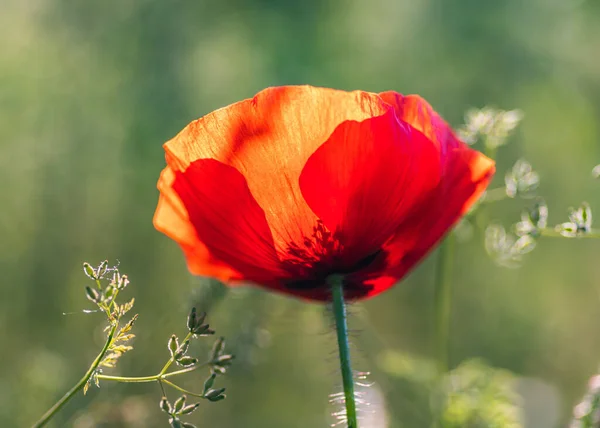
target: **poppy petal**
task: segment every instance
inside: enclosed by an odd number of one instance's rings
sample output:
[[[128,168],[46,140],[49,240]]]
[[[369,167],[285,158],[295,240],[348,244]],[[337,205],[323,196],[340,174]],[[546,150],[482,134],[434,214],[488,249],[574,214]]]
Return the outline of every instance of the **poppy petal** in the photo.
[[[421,132],[435,144],[438,146],[443,157],[449,149],[463,147],[464,145],[455,135],[451,128],[435,111],[424,99],[417,95],[404,95],[391,91],[379,94],[383,100],[394,108],[399,119],[409,124],[414,128]]]
[[[317,219],[304,200],[298,184],[300,174],[308,158],[332,133],[339,124],[347,120],[362,120],[385,113],[390,108],[377,95],[360,91],[350,92],[304,86],[291,86],[266,89],[251,99],[240,102],[214,112],[191,123],[173,139],[165,144],[169,164],[174,171],[184,171],[188,165],[198,159],[214,159],[233,167],[245,177],[249,190],[264,211],[265,218],[272,232],[275,247],[281,254],[285,253],[290,243],[300,243],[311,234]]]
[[[240,274],[224,263],[212,256],[207,248],[200,240],[191,222],[186,208],[177,194],[172,187],[175,180],[175,173],[168,165],[162,172],[157,186],[160,191],[159,201],[154,215],[153,222],[155,228],[177,242],[183,250],[190,272],[196,275],[209,276],[219,278],[223,280],[240,277]]]
[[[442,184],[450,177],[465,179],[477,184],[469,198],[465,202],[461,214],[465,213],[468,209],[481,195],[485,190],[495,171],[495,162],[481,153],[471,149],[457,137],[450,126],[435,111],[427,101],[417,95],[404,96],[392,91],[380,93],[381,98],[394,108],[399,119],[407,123],[427,136],[439,149],[444,168]],[[467,174],[461,177],[460,174]]]
[[[175,179],[172,186],[189,216],[189,220],[197,237],[212,256],[228,265],[244,279],[260,283],[282,275],[279,265],[279,261],[274,248],[272,236],[263,211],[257,203],[250,192],[243,176],[234,168],[212,159],[199,159],[190,164],[185,171],[175,173]]]
[[[391,287],[403,277],[427,255],[476,200],[480,196],[491,179],[493,168],[487,174],[475,179],[470,175],[471,171],[469,162],[474,163],[473,169],[476,169],[479,161],[466,151],[459,151],[450,157],[459,158],[451,162],[453,166],[443,181],[449,185],[441,186],[432,193],[430,203],[425,203],[411,214],[396,231],[395,237],[385,244],[383,249],[387,258],[385,268],[377,272],[358,272],[354,281],[361,281],[372,287],[368,296],[375,295]]]
[[[482,154],[469,148],[456,137],[449,125],[423,100],[417,96],[405,96],[389,92],[381,96],[394,107],[398,116],[428,136],[440,152],[443,168],[443,175],[437,188],[429,194],[428,198],[412,211],[410,216],[403,221],[396,231],[393,239],[386,243],[383,248],[387,257],[387,267],[382,271],[374,272],[366,270],[357,274],[355,280],[360,280],[372,287],[369,296],[377,294],[392,286],[415,266],[442,238],[458,220],[473,205],[486,189],[495,171],[494,162]]]
[[[386,114],[360,122],[348,121],[341,124],[330,137],[308,160],[300,178],[300,187],[304,197],[310,207],[329,229],[337,233],[344,247],[344,259],[350,263],[355,263],[377,251],[394,233],[402,221],[419,201],[438,185],[440,177],[440,153],[423,134],[397,119],[392,108]]]

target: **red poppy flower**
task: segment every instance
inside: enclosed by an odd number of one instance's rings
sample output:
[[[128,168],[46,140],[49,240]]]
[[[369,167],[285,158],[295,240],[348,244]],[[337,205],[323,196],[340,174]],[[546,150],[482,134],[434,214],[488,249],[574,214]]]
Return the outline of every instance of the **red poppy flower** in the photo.
[[[154,226],[180,244],[192,273],[217,278],[231,284],[251,282],[272,290],[314,300],[328,301],[331,297],[325,278],[332,274],[343,274],[346,298],[357,299],[373,296],[391,287],[420,261],[483,192],[494,172],[494,162],[460,142],[450,128],[422,98],[389,92],[378,94],[359,91],[349,92],[305,86],[268,88],[254,97],[223,108],[191,123],[165,146],[167,166],[162,172],[158,185],[160,196],[154,219]]]

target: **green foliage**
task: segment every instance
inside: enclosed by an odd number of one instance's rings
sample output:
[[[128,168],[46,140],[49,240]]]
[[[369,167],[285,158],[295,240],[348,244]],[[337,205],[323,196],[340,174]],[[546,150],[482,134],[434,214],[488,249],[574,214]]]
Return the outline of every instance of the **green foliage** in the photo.
[[[92,381],[99,388],[101,381],[114,381],[124,383],[141,383],[154,382],[158,383],[164,395],[159,404],[160,409],[169,415],[169,424],[173,427],[194,428],[193,424],[181,421],[181,417],[193,413],[200,404],[185,405],[186,395],[180,396],[172,406],[165,395],[164,384],[177,390],[213,403],[226,398],[225,388],[212,389],[217,375],[224,375],[234,356],[225,353],[225,343],[222,337],[215,341],[210,357],[205,363],[199,363],[198,359],[188,355],[191,340],[214,333],[205,322],[206,312],[198,316],[195,306],[192,308],[187,318],[188,333],[181,343],[176,335],[171,335],[167,344],[170,357],[159,373],[153,376],[131,377],[102,375],[102,367],[113,368],[124,353],[134,348],[127,343],[136,336],[131,331],[139,314],[135,315],[121,326],[121,318],[134,306],[134,299],[120,305],[117,301],[117,296],[129,283],[126,275],[121,275],[117,267],[108,267],[108,261],[104,261],[95,269],[87,262],[82,265],[86,276],[95,282],[97,288],[85,287],[86,297],[95,304],[106,317],[108,324],[104,330],[107,334],[104,346],[82,379],[62,398],[44,414],[34,426],[36,428],[46,425],[81,389],[86,394]],[[176,376],[180,376],[205,367],[210,367],[211,373],[204,383],[203,393],[192,393],[169,380]],[[178,371],[169,371],[170,366],[174,363],[185,368]],[[113,278],[106,284],[103,283],[111,273]]]
[[[478,359],[473,359],[465,361],[439,378],[437,373],[434,361],[420,357],[416,357],[406,353],[388,352],[380,362],[381,368],[390,376],[408,383],[413,391],[420,391],[414,396],[419,397],[411,404],[423,413],[429,404],[430,419],[435,419],[441,428],[520,428],[524,427],[521,405],[521,398],[515,390],[515,376],[509,371],[495,368]]]
[[[509,371],[496,369],[489,366],[478,360],[472,360],[463,363],[449,373],[443,383],[444,394],[441,419],[443,428],[523,428],[522,416],[519,406],[520,398],[514,389],[514,377]]]

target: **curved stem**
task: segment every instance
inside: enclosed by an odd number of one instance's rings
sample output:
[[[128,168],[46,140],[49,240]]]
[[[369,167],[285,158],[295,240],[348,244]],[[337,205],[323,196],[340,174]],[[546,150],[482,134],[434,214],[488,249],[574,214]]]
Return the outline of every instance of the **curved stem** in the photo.
[[[206,363],[196,364],[196,365],[179,370],[167,373],[154,375],[150,376],[136,377],[125,377],[121,376],[101,375],[97,375],[98,380],[102,380],[113,381],[125,383],[145,383],[163,380],[170,377],[179,375],[194,371],[201,368],[208,366],[210,362],[204,362]]]
[[[185,394],[196,397],[203,398],[204,398],[204,394],[200,394],[194,393],[179,386],[167,380],[163,379],[161,381],[175,389],[176,389]]]
[[[572,237],[567,237],[563,235],[558,231],[551,228],[545,228],[540,230],[541,236],[548,237],[553,237],[571,239],[579,239],[583,238],[592,239],[600,239],[600,230],[596,229],[592,229],[592,230],[586,233],[581,233],[576,236]]]
[[[205,362],[200,364],[199,364],[179,370],[163,374],[162,379],[194,371],[201,368],[206,367],[210,364],[212,363],[210,362]]]
[[[340,362],[345,400],[347,424],[349,428],[358,428],[353,375],[351,365],[346,314],[346,308],[344,299],[343,282],[343,277],[339,275],[333,275],[326,279],[332,290],[333,311],[335,319]]]
[[[86,385],[100,364],[111,344],[118,325],[117,323],[113,323],[104,346],[86,373],[77,383],[74,387],[70,390],[56,403],[33,425],[33,428],[38,428],[43,426],[80,390]]]
[[[115,381],[125,383],[143,383],[159,381],[160,379],[158,375],[149,376],[141,377],[125,377],[117,376],[103,375],[99,375],[96,377],[100,380]]]
[[[448,359],[450,317],[451,313],[451,281],[454,240],[453,234],[451,232],[442,243],[439,250],[436,273],[434,294],[435,308],[435,343],[437,367],[440,375],[447,372],[449,366]]]

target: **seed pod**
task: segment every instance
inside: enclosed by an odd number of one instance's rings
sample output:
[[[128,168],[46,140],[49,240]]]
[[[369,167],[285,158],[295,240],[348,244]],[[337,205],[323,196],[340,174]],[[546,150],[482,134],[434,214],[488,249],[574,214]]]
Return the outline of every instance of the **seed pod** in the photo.
[[[85,262],[84,264],[83,262],[83,268],[84,272],[90,279],[94,280],[98,279],[98,278],[94,269],[89,263]]]
[[[173,413],[179,413],[183,408],[185,404],[186,398],[186,397],[187,396],[183,395],[174,402],[173,407]]]
[[[184,407],[182,409],[180,412],[181,415],[186,415],[191,413],[196,410],[199,406],[200,405],[199,403],[195,403]]]
[[[177,335],[172,335],[169,340],[168,343],[168,348],[171,355],[171,356],[175,356],[174,355],[177,350],[179,346],[177,337],[175,336]]]
[[[162,397],[159,404],[160,408],[165,412],[169,414],[172,412],[171,406],[168,401],[166,397]]]

